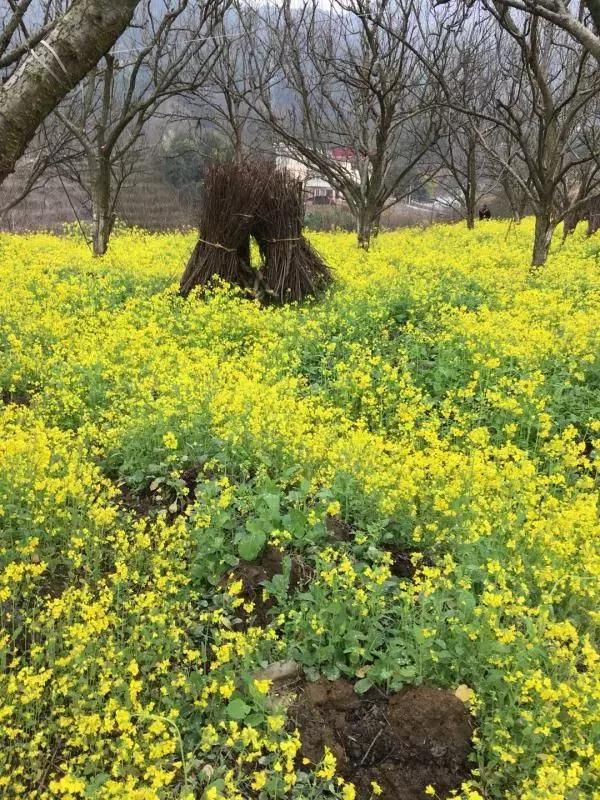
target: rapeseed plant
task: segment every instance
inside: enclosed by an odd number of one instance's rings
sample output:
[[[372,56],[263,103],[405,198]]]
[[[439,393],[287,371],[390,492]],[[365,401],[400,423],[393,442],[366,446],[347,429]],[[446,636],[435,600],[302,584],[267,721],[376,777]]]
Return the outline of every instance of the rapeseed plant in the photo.
[[[301,757],[301,737],[261,671],[267,663],[295,659],[309,676],[356,678],[358,692],[377,686],[393,692],[415,682],[447,687],[466,695],[477,725],[472,776],[456,796],[464,800],[581,800],[600,797],[597,733],[600,722],[598,453],[600,448],[600,245],[577,232],[553,252],[545,269],[532,276],[528,267],[531,221],[516,227],[496,220],[471,232],[458,225],[382,234],[370,253],[357,250],[350,234],[314,234],[312,241],[335,271],[335,284],[321,303],[264,309],[224,285],[201,299],[177,297],[177,278],[193,244],[193,235],[120,232],[104,259],[93,261],[77,237],[0,235],[0,619],[0,793],[3,798],[133,800],[356,797],[355,786],[339,777],[331,750],[316,765]],[[280,553],[285,567],[248,598],[236,569],[245,552],[259,555],[268,547]],[[413,577],[394,574],[394,552],[410,553]],[[331,535],[331,520],[348,523],[343,538]],[[307,579],[291,580],[302,565]]]

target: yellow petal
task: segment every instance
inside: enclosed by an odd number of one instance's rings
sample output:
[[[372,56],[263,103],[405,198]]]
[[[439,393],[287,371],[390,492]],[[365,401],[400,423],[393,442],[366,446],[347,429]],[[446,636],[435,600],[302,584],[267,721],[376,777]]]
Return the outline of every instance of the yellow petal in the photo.
[[[465,703],[469,703],[472,699],[474,695],[474,691],[470,687],[465,684],[462,684],[457,687],[454,694],[460,700]]]

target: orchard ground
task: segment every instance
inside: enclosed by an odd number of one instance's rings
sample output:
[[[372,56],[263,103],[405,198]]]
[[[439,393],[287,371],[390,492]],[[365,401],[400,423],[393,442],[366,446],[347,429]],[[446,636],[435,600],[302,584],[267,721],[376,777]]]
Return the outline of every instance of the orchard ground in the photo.
[[[600,726],[598,453],[600,449],[600,238],[577,232],[563,244],[556,237],[547,267],[532,275],[528,267],[533,226],[529,219],[518,226],[495,220],[468,231],[460,224],[382,234],[369,254],[358,250],[351,234],[315,234],[311,238],[335,271],[335,285],[321,301],[267,310],[225,288],[186,301],[177,296],[177,283],[195,236],[118,233],[106,258],[95,261],[77,237],[0,234],[0,698],[0,794],[5,798],[128,800],[334,798],[458,796],[464,800],[587,800],[600,798],[598,740]],[[447,724],[465,733],[467,745],[431,738],[422,759],[400,722],[410,717],[410,726]],[[339,727],[317,742],[310,724],[319,714]],[[275,680],[272,665],[281,662],[291,677],[287,684]],[[425,756],[435,763],[426,775],[421,768]]]

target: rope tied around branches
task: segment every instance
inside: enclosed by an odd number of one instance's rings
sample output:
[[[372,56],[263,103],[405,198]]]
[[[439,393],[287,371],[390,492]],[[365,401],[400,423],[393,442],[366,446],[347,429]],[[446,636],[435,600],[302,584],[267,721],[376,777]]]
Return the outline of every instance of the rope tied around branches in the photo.
[[[229,248],[219,243],[212,242],[199,237],[198,241],[203,244],[232,253],[237,252],[237,248]],[[294,237],[275,239],[263,239],[267,243],[271,243],[294,242],[299,241],[303,238],[300,236],[298,237]],[[243,214],[239,216],[251,216]]]
[[[219,243],[212,242],[199,238],[198,241],[206,245],[231,253],[236,253],[238,249],[234,248],[229,248]]]
[[[295,237],[275,239],[263,239],[264,242],[269,243],[292,242],[296,241],[300,241],[302,238],[300,235],[299,237]]]
[[[180,282],[180,294],[185,297],[198,285],[211,286],[215,276],[227,283],[236,284],[264,303],[286,303],[317,295],[331,280],[330,272],[316,251],[303,236],[304,208],[302,184],[285,171],[277,169],[273,163],[264,161],[255,163],[230,162],[213,164],[207,173],[198,229],[208,239],[199,239]],[[252,267],[251,239],[256,241],[261,257],[260,271]]]

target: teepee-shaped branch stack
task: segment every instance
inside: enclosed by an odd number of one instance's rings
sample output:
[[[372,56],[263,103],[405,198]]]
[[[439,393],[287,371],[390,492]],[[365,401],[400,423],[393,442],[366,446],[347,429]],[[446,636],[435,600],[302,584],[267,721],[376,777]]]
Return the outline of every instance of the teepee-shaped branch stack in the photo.
[[[197,286],[208,285],[216,278],[240,286],[264,302],[284,303],[315,295],[332,281],[330,270],[303,235],[304,208],[301,182],[266,161],[250,164],[227,163],[213,165],[207,177],[200,226],[200,236],[181,280],[180,293],[185,297]],[[263,262],[258,269],[252,268],[250,260],[250,236],[255,236]]]
[[[272,170],[269,180],[251,231],[258,243],[263,261],[262,271],[263,281],[274,301],[281,303],[302,300],[305,296],[315,295],[331,282],[331,274],[328,267],[303,235],[304,216],[303,183],[284,170]]]

